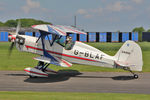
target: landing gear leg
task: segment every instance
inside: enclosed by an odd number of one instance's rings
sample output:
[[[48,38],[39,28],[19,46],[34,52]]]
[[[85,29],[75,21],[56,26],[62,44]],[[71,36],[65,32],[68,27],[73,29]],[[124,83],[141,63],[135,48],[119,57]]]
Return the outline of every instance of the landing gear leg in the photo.
[[[123,69],[132,73],[134,78],[137,79],[138,79],[138,75],[136,74],[131,70],[130,69],[129,67],[124,67]]]
[[[47,63],[46,63],[39,61],[38,65],[34,68],[36,68],[42,71],[43,72],[55,73],[56,74],[58,72],[51,69],[47,68],[49,69],[46,68],[51,64]]]
[[[46,68],[51,64],[47,64],[47,62],[44,67],[42,69],[43,72],[45,72]]]
[[[35,68],[40,69],[43,65],[44,67],[44,62],[41,61],[40,60]]]
[[[44,73],[46,69],[49,65],[48,63],[45,63],[41,61],[39,61],[36,67],[34,68],[36,68],[43,71]]]

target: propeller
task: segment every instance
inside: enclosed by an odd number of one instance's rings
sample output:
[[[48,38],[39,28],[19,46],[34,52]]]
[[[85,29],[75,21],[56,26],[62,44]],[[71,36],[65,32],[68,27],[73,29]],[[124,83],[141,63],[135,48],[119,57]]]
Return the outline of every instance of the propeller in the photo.
[[[16,43],[12,42],[9,48],[9,57],[11,55],[13,48],[15,44]]]
[[[21,23],[19,19],[17,26],[15,34],[11,34],[10,32],[10,35],[8,37],[9,42],[11,42],[11,44],[9,48],[9,56],[10,56],[14,47],[16,41],[16,37],[17,37],[21,27]]]
[[[21,23],[19,19],[17,26],[16,33],[17,36],[19,32],[21,27]]]

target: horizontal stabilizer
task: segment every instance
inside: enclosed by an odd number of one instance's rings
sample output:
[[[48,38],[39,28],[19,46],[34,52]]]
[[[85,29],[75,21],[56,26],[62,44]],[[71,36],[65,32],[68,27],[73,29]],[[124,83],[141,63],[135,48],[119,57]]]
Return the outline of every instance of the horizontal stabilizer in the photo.
[[[122,67],[135,67],[137,65],[132,64],[132,65],[126,62],[115,61],[115,64]]]

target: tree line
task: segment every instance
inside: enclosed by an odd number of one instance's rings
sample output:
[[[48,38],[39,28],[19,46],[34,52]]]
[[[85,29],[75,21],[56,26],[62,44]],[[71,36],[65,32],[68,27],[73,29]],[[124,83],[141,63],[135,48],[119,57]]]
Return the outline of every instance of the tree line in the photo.
[[[142,32],[150,32],[150,29],[146,30],[142,27],[136,27],[131,31],[134,32],[138,32],[139,37],[138,35],[139,41],[142,41]]]
[[[21,27],[31,27],[32,25],[43,24],[51,24],[53,23],[42,21],[43,20],[29,19],[23,18],[25,19],[21,19],[12,20],[14,19],[8,20],[7,21],[3,23],[4,22],[0,22],[0,27],[16,27],[18,22],[18,20],[22,21],[21,22]]]

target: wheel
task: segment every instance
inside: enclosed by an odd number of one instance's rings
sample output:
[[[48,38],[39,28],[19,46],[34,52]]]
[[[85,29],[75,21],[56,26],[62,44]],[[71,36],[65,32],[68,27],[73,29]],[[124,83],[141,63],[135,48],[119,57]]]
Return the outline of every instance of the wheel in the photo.
[[[135,79],[138,79],[138,75],[136,73],[134,76]]]

